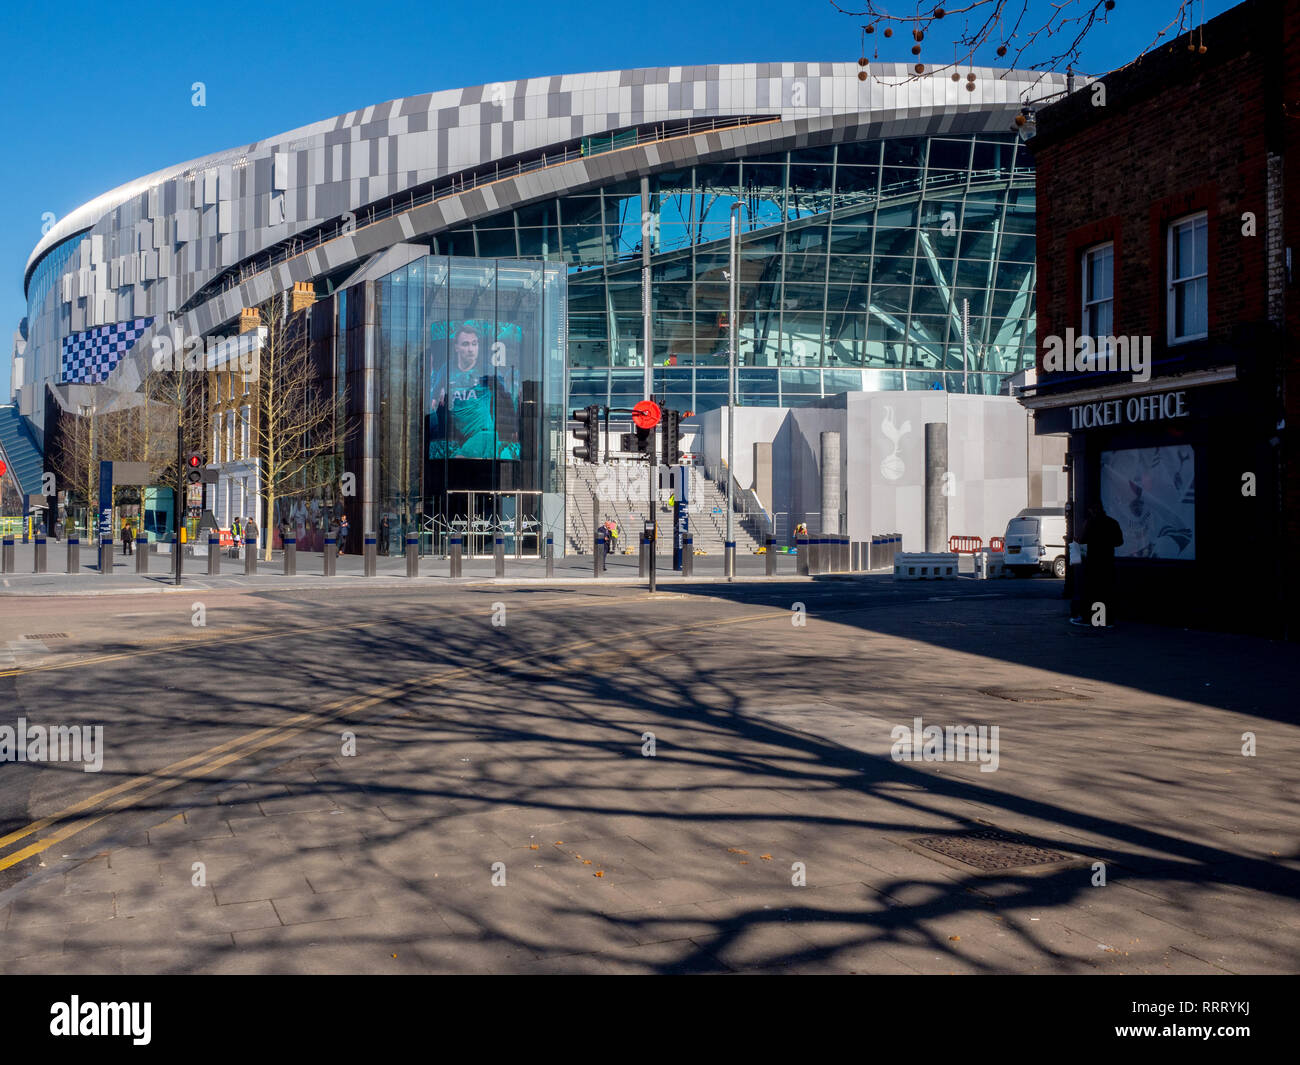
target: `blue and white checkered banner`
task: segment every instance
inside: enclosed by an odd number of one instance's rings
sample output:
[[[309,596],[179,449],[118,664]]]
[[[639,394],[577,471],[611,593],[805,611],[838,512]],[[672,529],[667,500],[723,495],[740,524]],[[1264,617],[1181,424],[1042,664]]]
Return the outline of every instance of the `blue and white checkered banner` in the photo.
[[[101,327],[70,335],[63,340],[61,371],[61,383],[99,383],[105,381],[119,362],[133,347],[136,341],[153,322],[153,316]]]

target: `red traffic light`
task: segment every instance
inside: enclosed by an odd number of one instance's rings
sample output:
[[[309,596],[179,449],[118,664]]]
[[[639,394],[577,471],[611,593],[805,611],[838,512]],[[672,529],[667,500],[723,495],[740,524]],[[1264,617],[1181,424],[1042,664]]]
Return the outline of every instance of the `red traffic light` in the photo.
[[[661,408],[651,400],[643,400],[634,405],[632,419],[637,428],[645,430],[653,429],[661,420]]]
[[[188,463],[190,467],[195,468],[199,467],[201,464],[201,457],[197,454],[191,454],[188,459]]]

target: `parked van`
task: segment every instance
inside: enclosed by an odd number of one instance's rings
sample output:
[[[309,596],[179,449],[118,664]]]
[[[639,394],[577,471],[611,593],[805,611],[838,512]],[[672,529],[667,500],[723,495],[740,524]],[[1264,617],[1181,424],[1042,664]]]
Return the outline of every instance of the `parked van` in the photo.
[[[1067,557],[1065,512],[1063,508],[1027,508],[1020,511],[1008,524],[1005,536],[1005,567],[1016,576],[1026,577],[1040,571],[1050,572],[1060,580],[1066,576]]]

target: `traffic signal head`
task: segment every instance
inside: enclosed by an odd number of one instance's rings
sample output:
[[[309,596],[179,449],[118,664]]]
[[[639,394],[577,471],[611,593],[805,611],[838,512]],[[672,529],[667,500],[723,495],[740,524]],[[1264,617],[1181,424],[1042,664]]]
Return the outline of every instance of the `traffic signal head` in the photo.
[[[573,419],[580,424],[574,431],[575,439],[580,442],[572,450],[573,456],[581,462],[600,463],[599,424],[600,406],[590,405],[573,413]]]
[[[681,458],[680,443],[680,429],[681,413],[676,410],[665,410],[662,431],[662,464],[671,466],[679,463]]]
[[[633,432],[621,434],[619,450],[642,456],[649,455],[652,449],[652,430],[638,427]]]
[[[202,466],[204,465],[202,457],[198,452],[190,452],[186,460],[186,478],[189,484],[198,484],[202,479]]]

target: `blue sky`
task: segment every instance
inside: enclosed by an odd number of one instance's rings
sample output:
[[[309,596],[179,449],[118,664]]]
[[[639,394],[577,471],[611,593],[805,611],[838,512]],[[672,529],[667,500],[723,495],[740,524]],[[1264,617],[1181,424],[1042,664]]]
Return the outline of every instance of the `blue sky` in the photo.
[[[22,272],[48,211],[59,217],[104,191],[157,169],[384,100],[447,88],[539,75],[648,66],[737,62],[853,60],[859,53],[860,21],[839,13],[825,0],[719,0],[713,3],[660,0],[654,5],[536,0],[530,3],[387,0],[383,3],[271,3],[179,4],[137,0],[113,4],[66,1],[9,9],[6,60],[0,67],[3,160],[0,181],[0,403],[8,400],[12,333],[25,313]],[[1178,11],[1178,0],[1119,0],[1109,23],[1090,36],[1083,69],[1100,73],[1131,60]],[[875,36],[881,60],[910,60],[910,43],[898,32],[891,41]],[[205,82],[207,106],[191,107],[191,84]],[[1207,18],[1233,5],[1225,0],[1207,0]]]

